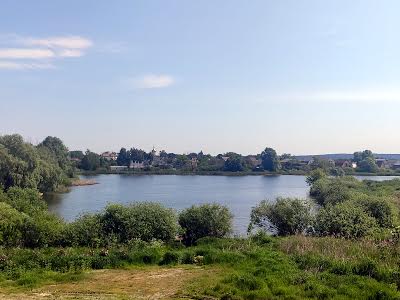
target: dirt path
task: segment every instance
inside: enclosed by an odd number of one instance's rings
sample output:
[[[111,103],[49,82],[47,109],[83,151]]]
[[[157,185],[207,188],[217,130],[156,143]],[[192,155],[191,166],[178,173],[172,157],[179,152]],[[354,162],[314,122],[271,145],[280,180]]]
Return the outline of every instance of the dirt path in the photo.
[[[25,299],[29,300],[46,299],[97,299],[101,300],[120,299],[147,299],[151,300],[166,299],[174,299],[179,298],[179,294],[186,285],[206,272],[203,268],[153,268],[151,269],[121,270],[103,270],[93,271],[82,281],[44,286],[26,293],[5,294],[0,292],[0,300],[9,299]]]

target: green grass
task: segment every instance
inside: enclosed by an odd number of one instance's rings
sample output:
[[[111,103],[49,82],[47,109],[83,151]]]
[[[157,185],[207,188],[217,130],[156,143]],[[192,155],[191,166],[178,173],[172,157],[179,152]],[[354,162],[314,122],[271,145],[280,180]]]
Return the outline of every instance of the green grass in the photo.
[[[284,238],[275,238],[261,235],[255,238],[241,239],[203,239],[195,246],[186,248],[181,245],[163,245],[159,243],[137,244],[126,246],[115,246],[108,249],[71,248],[23,249],[0,249],[0,287],[12,290],[30,289],[45,284],[81,280],[85,275],[85,270],[104,268],[127,268],[149,265],[182,265],[186,264],[197,265],[206,270],[206,275],[190,283],[183,292],[183,296],[198,299],[210,298],[221,299],[400,299],[400,294],[397,289],[400,284],[400,275],[398,267],[400,262],[399,246],[369,240],[355,241],[330,238],[315,238],[295,236]]]

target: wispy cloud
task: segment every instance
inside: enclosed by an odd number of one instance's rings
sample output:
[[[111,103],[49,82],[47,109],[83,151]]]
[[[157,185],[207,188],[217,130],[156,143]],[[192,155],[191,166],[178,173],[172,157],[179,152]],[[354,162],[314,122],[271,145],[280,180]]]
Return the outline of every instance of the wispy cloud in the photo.
[[[37,46],[41,46],[50,48],[73,49],[85,49],[90,48],[93,44],[92,40],[78,36],[58,36],[60,37],[39,38],[25,38],[21,39],[21,42],[28,45]]]
[[[259,98],[256,102],[261,102],[274,100],[279,101],[301,101],[324,102],[400,102],[400,88],[384,87],[373,88],[367,87],[369,88],[343,89],[315,90],[311,91],[304,91],[285,93],[275,93],[269,94],[265,97]]]
[[[132,78],[128,80],[131,86],[136,89],[150,89],[163,88],[168,87],[172,85],[176,82],[175,78],[169,75],[162,75],[148,74],[150,75],[144,75],[146,76]]]
[[[0,36],[0,44],[6,46],[1,48],[0,49],[0,69],[18,70],[31,69],[46,69],[55,67],[54,62],[55,60],[63,58],[77,58],[85,55],[87,50],[93,46],[93,42],[89,39],[79,36],[59,36],[44,38],[23,37],[16,35],[9,34]]]
[[[15,70],[44,69],[51,69],[55,66],[49,63],[25,63],[6,61],[0,61],[0,69]]]
[[[55,56],[55,54],[52,50],[48,49],[17,48],[0,48],[0,59],[44,59],[51,58]]]

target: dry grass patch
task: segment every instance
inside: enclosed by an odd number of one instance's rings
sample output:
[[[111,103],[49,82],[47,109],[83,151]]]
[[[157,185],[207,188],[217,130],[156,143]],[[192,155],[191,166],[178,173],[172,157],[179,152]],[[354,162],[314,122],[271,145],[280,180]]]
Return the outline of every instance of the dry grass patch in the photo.
[[[194,281],[205,274],[205,269],[198,267],[161,268],[156,267],[127,270],[105,270],[91,271],[85,279],[75,282],[47,285],[33,290],[29,292],[12,294],[0,293],[0,300],[7,299],[98,299],[149,299],[153,300],[164,299],[176,299],[181,295],[186,285]]]

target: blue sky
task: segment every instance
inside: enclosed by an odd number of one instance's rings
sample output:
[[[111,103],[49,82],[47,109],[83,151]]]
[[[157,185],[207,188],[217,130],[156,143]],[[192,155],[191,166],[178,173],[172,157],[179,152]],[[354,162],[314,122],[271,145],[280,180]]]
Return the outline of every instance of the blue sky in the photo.
[[[177,152],[205,151],[215,154],[230,151],[242,153],[257,153],[267,146],[275,148],[279,153],[288,152],[293,154],[347,152],[369,148],[377,152],[399,153],[400,103],[400,1],[341,0],[329,1],[310,0],[248,1],[163,1],[34,1],[4,0],[0,9],[0,134],[19,133],[34,143],[49,135],[59,136],[72,149],[103,151],[135,146],[149,151],[154,144],[159,149]]]

